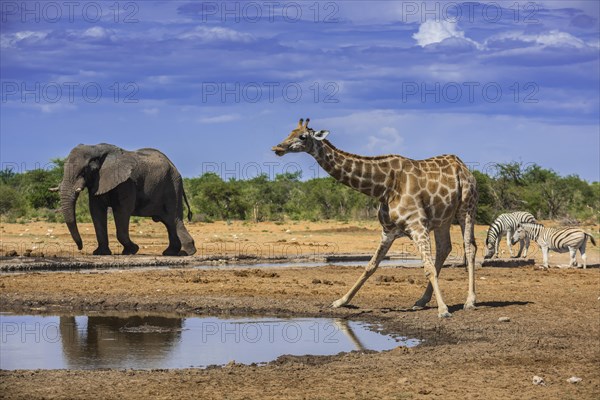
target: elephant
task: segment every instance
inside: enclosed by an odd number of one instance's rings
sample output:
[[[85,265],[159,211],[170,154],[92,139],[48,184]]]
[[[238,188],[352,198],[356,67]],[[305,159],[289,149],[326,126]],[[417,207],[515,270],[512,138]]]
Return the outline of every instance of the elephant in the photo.
[[[65,161],[63,179],[58,187],[50,190],[59,191],[61,210],[70,233],[80,251],[84,246],[78,230],[75,213],[76,201],[81,191],[87,188],[89,195],[89,207],[95,230],[98,246],[93,252],[94,255],[110,255],[107,230],[107,215],[108,207],[112,208],[118,240],[124,247],[122,254],[129,255],[138,253],[139,246],[132,242],[129,235],[129,221],[131,216],[152,217],[153,221],[163,223],[168,230],[169,245],[162,255],[193,255],[196,251],[194,241],[183,223],[183,197],[188,209],[188,221],[193,216],[183,188],[182,177],[171,161],[160,150],[145,148],[134,151],[128,151],[110,144],[103,143],[95,145],[79,145],[72,149]]]

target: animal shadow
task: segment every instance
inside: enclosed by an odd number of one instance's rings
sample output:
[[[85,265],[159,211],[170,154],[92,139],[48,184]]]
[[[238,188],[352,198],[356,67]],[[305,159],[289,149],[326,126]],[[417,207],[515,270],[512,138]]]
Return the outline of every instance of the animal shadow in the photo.
[[[486,302],[476,302],[476,308],[487,308],[485,307],[494,308],[500,308],[512,306],[522,306],[530,304],[533,304],[533,302],[527,301],[490,301]],[[457,304],[455,305],[449,306],[449,312],[453,313],[459,311],[463,309],[463,304]]]

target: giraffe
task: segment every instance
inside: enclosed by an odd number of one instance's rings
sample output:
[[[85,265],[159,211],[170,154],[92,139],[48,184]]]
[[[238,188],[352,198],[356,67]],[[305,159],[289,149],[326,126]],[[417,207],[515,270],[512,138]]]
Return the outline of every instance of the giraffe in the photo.
[[[445,260],[451,251],[450,226],[455,219],[459,221],[464,241],[469,281],[467,299],[463,309],[475,308],[474,264],[476,249],[474,237],[474,225],[478,196],[475,179],[466,166],[456,155],[443,155],[423,160],[414,160],[397,155],[369,157],[355,155],[338,149],[326,139],[329,132],[325,130],[316,131],[308,127],[309,119],[300,119],[298,125],[284,141],[271,148],[279,157],[290,152],[305,152],[313,156],[322,168],[338,181],[379,201],[378,219],[382,227],[381,242],[359,279],[345,295],[330,305],[335,308],[347,305],[377,268],[396,239],[403,236],[411,238],[421,255],[428,284],[423,294],[412,307],[416,310],[424,308],[435,293],[440,319],[451,316],[441,294],[438,282],[438,276]],[[434,232],[436,247],[435,262],[431,256],[430,231]]]

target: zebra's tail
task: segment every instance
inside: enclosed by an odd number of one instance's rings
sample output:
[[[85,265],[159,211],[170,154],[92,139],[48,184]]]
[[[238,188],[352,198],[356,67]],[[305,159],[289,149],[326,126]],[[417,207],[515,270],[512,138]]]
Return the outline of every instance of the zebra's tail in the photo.
[[[589,237],[590,240],[593,245],[595,246],[597,245],[593,236],[587,233],[586,232],[586,236]]]

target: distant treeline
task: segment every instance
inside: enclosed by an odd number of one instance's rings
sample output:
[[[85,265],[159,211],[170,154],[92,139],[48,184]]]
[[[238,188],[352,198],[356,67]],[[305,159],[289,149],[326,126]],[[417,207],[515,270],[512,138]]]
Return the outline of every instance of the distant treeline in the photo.
[[[336,182],[333,178],[319,178],[302,181],[300,172],[278,175],[272,180],[265,175],[246,180],[231,179],[226,182],[214,173],[207,173],[198,178],[184,178],[185,189],[196,221],[235,220],[259,221],[288,219],[301,220],[339,219],[344,220],[376,218],[377,201]],[[524,166],[519,163],[495,164],[494,172],[488,175],[474,170],[479,192],[478,223],[489,224],[501,212],[520,210],[529,211],[539,219],[559,219],[575,221],[597,223],[600,215],[600,182],[589,183],[575,175],[560,176],[554,171],[535,165]],[[56,159],[52,169],[41,169],[18,173],[8,169],[0,171],[0,212],[3,222],[14,222],[35,219],[51,221],[62,221],[61,214],[55,212],[59,204],[58,194],[47,189],[57,186],[62,179],[63,161]],[[77,216],[80,221],[91,221],[87,203],[87,191],[83,191],[78,201]]]

